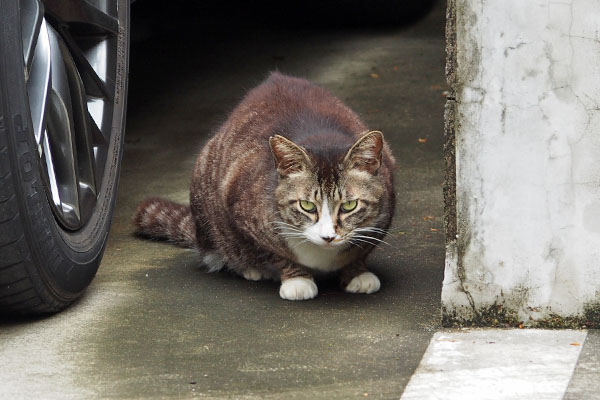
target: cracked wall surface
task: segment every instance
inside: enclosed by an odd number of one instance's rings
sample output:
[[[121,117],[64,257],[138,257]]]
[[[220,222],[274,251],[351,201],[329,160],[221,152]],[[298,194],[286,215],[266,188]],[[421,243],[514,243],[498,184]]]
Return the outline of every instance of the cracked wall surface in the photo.
[[[447,77],[452,90],[446,109],[446,183],[445,188],[447,260],[442,296],[444,319],[447,323],[458,322],[489,321],[484,314],[495,313],[514,322],[532,325],[550,318],[580,318],[583,325],[591,310],[600,303],[600,2],[594,0],[449,0],[447,17],[448,56]]]

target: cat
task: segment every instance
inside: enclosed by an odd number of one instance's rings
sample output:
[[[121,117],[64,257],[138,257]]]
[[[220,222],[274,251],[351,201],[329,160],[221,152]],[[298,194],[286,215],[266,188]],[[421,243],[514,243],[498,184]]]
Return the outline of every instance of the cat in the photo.
[[[192,176],[189,207],[158,198],[150,198],[139,205],[134,220],[139,235],[170,241],[181,246],[197,248],[209,271],[217,271],[225,267],[249,280],[274,279],[282,282],[278,293],[285,300],[302,300],[314,298],[319,292],[313,276],[325,273],[336,273],[344,290],[353,293],[373,293],[381,289],[378,277],[366,268],[365,259],[372,249],[382,241],[390,225],[395,205],[393,183],[394,158],[380,131],[369,131],[354,112],[327,91],[305,80],[273,72],[262,84],[250,91],[200,152]]]

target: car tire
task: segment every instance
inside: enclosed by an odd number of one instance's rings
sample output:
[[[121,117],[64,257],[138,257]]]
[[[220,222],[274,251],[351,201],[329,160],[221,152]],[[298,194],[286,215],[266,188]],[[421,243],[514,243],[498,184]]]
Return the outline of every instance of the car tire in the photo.
[[[4,313],[46,313],[60,311],[79,298],[95,276],[105,248],[115,202],[124,134],[127,86],[128,56],[129,0],[78,1],[74,0],[0,0],[0,139],[0,311]]]

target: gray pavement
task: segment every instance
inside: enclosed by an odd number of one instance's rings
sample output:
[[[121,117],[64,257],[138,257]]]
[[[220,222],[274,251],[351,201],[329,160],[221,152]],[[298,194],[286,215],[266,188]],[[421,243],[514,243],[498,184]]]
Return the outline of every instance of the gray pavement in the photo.
[[[399,398],[439,324],[440,296],[444,265],[442,190],[443,172],[442,150],[444,90],[444,5],[441,1],[429,16],[415,24],[396,29],[346,30],[335,29],[289,30],[234,29],[217,24],[184,29],[172,25],[156,27],[151,20],[134,21],[128,125],[118,202],[109,243],[99,273],[82,300],[61,314],[42,319],[0,321],[0,398],[178,398],[182,397],[235,398],[296,398],[300,399]],[[187,203],[190,174],[198,149],[246,92],[274,69],[308,78],[327,88],[360,113],[371,128],[383,131],[398,161],[396,173],[397,209],[390,245],[374,252],[368,263],[382,280],[382,291],[373,295],[345,295],[332,281],[321,282],[319,296],[313,301],[290,302],[279,299],[276,282],[249,282],[227,273],[204,274],[195,252],[133,237],[131,221],[137,203],[152,194]]]

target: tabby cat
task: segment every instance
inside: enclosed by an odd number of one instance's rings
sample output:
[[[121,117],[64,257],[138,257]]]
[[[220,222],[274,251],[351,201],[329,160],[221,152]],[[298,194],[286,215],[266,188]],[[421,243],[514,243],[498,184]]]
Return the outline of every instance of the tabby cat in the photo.
[[[312,275],[336,272],[343,288],[350,293],[373,293],[380,289],[380,281],[365,265],[365,257],[383,238],[390,224],[394,209],[393,168],[394,160],[381,132],[368,130],[355,113],[327,91],[305,80],[287,76],[275,72],[263,83],[249,92],[199,154],[192,176],[189,206],[177,204],[164,199],[150,198],[139,205],[135,219],[138,234],[197,249],[210,272],[226,268],[249,280],[272,279],[281,280],[280,297],[290,300],[313,299],[319,293]]]

